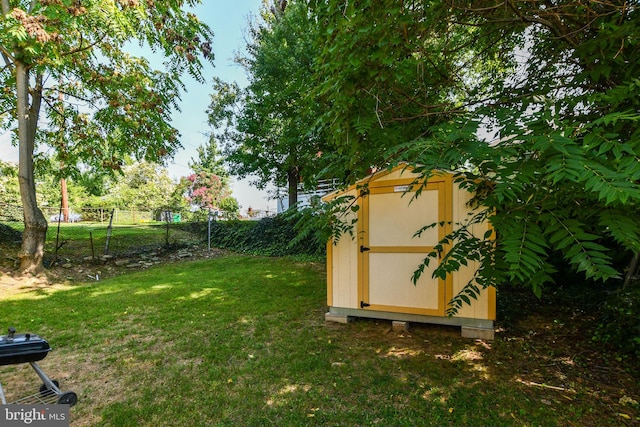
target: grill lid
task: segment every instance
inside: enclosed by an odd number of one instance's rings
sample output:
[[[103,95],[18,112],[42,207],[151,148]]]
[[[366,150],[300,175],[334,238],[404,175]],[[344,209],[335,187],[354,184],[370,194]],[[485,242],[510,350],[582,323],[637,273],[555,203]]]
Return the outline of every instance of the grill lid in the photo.
[[[41,337],[35,334],[26,333],[24,334],[16,334],[15,328],[10,327],[7,335],[0,336],[0,365],[14,364],[32,362],[42,360],[48,353],[51,349],[49,343]]]

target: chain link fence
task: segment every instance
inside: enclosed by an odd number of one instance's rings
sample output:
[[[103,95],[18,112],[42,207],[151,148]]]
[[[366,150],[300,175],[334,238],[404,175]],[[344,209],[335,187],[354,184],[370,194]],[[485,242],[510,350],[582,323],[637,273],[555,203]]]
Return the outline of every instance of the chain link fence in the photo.
[[[78,256],[93,260],[106,255],[125,258],[130,257],[152,256],[160,251],[172,250],[197,241],[206,241],[206,235],[190,221],[197,220],[191,212],[160,211],[156,212],[138,210],[97,208],[69,209],[67,217],[69,223],[82,224],[82,227],[60,227],[58,221],[64,223],[61,208],[40,207],[49,224],[46,243],[45,266],[53,259],[77,262]],[[22,206],[0,203],[0,243],[20,244],[23,218]],[[15,267],[16,259],[13,255],[4,257],[0,256],[0,262]],[[143,238],[135,229],[144,229]]]
[[[135,224],[148,223],[157,221],[162,222],[181,222],[188,219],[189,215],[183,212],[163,211],[155,212],[151,211],[137,210],[98,208],[85,208],[79,209],[69,208],[67,215],[67,222],[78,222],[109,223],[111,219],[113,224]],[[0,222],[23,222],[23,213],[22,206],[0,203]],[[46,207],[39,207],[47,219],[50,223],[59,222],[65,222],[65,216],[60,208]]]

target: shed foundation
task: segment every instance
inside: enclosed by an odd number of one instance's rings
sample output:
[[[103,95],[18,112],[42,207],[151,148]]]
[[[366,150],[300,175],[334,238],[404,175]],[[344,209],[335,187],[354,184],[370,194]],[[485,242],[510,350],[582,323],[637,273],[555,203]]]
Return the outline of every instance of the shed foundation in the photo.
[[[397,325],[406,325],[407,329],[409,323],[419,323],[457,326],[461,326],[461,336],[467,338],[493,340],[495,336],[494,329],[494,322],[490,320],[456,317],[443,317],[391,312],[366,310],[358,309],[335,307],[330,307],[328,312],[325,315],[325,320],[342,323],[347,323],[356,318],[367,318],[387,320],[393,321],[392,326],[394,331]]]
[[[350,322],[351,320],[348,315],[335,314],[330,312],[326,312],[328,313],[325,313],[325,321],[329,321],[333,322],[346,324]]]
[[[395,332],[408,332],[409,330],[409,322],[401,321],[392,321],[392,330]]]
[[[494,340],[495,336],[495,332],[494,328],[479,328],[463,326],[461,328],[461,336],[466,338],[470,338],[488,340]]]

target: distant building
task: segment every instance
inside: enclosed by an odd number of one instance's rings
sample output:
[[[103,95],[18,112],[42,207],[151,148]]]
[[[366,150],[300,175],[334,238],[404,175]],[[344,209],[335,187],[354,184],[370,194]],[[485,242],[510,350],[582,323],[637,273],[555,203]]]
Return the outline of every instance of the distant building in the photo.
[[[320,202],[320,199],[324,196],[337,189],[339,182],[337,179],[328,179],[326,180],[320,180],[315,188],[309,189],[304,188],[303,184],[298,184],[298,207],[303,208],[311,206],[314,201]],[[277,203],[277,213],[281,213],[285,211],[289,208],[288,197],[288,193],[286,189],[278,188],[275,199]]]
[[[275,213],[271,210],[268,208],[264,210],[260,209],[254,209],[250,206],[249,206],[246,212],[246,218],[254,220],[258,220],[269,217],[273,216]]]

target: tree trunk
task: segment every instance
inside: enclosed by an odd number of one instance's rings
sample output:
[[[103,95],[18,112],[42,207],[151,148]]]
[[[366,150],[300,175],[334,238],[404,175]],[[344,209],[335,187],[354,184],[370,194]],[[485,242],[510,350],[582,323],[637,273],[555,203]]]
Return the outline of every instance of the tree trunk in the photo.
[[[17,109],[19,144],[19,174],[18,178],[23,209],[24,228],[22,246],[19,256],[20,260],[20,270],[24,273],[38,274],[43,270],[44,244],[46,239],[47,223],[46,219],[37,205],[34,172],[34,160],[35,134],[41,99],[42,80],[39,76],[31,96],[31,105],[29,105],[29,68],[24,64],[16,60],[15,66],[17,93]]]
[[[635,252],[632,258],[628,267],[623,286],[623,290],[631,287],[631,285],[638,283],[638,273],[640,261],[640,252]]]
[[[287,172],[288,186],[288,209],[295,209],[298,201],[298,185],[300,178],[298,168],[292,168]]]
[[[69,213],[68,195],[66,182],[66,178],[61,178],[60,182],[61,190],[61,207],[63,218],[63,222],[69,222]]]
[[[60,179],[61,193],[61,205],[64,223],[69,223],[69,215],[68,196],[66,180],[64,177]],[[63,147],[64,145],[64,133],[62,130],[63,123],[60,130],[60,142]],[[62,93],[60,90],[58,93],[58,99],[63,106],[64,97]],[[64,165],[65,164],[61,163],[61,169],[64,169]],[[60,79],[60,86],[62,86],[62,79]],[[60,221],[60,217],[58,220]]]

